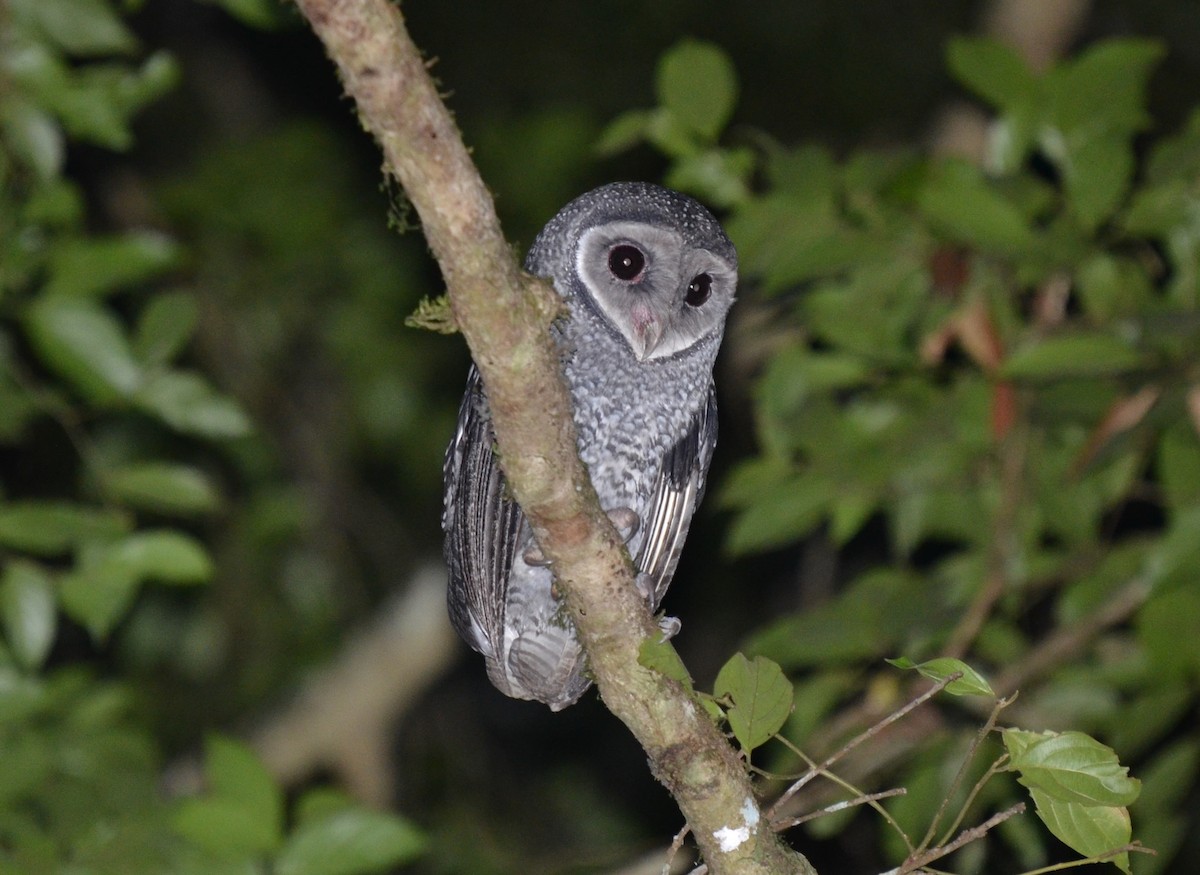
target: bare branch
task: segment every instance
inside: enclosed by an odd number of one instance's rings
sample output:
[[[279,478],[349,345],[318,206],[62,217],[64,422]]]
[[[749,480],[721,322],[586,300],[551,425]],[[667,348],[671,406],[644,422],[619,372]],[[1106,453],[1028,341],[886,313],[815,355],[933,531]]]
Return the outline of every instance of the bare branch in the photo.
[[[888,726],[894,723],[930,699],[952,682],[961,677],[961,672],[956,672],[941,680],[927,691],[892,713],[852,739],[818,766],[811,769],[806,774],[796,781],[776,800],[768,811],[768,817],[773,819],[781,807],[796,793],[814,778],[823,773],[831,766],[860,744],[876,735]]]
[[[875,803],[883,799],[906,794],[906,788],[894,788],[889,790],[863,795],[856,798],[834,803],[816,811],[794,818],[785,821],[773,823],[773,827],[780,830],[786,830],[823,816],[829,815],[858,805]]]
[[[1152,589],[1150,582],[1143,577],[1136,577],[1127,583],[1096,610],[1068,626],[1060,627],[1016,663],[994,679],[992,685],[997,695],[1009,696],[1025,683],[1053,669],[1082,650],[1104,631],[1126,620],[1144,604]]]
[[[959,769],[945,795],[919,847],[922,851],[931,843],[943,816],[965,778],[980,746],[994,728],[1001,711],[1010,704],[1011,699],[999,699],[995,704],[988,718],[975,735]],[[965,816],[968,808],[982,785],[978,783],[969,796],[958,816],[947,830],[941,842],[945,841]]]
[[[425,236],[442,269],[454,314],[484,380],[503,469],[544,553],[551,560],[605,703],[632,731],[646,751],[655,774],[675,797],[711,870],[717,873],[813,873],[806,860],[788,849],[762,820],[746,770],[714,725],[679,684],[638,664],[639,642],[659,632],[636,589],[629,557],[599,505],[577,451],[570,401],[548,328],[558,312],[559,299],[546,284],[521,272],[501,232],[493,204],[406,28],[399,8],[388,0],[298,0],[298,6],[338,66],[346,91],[355,99],[362,123],[379,141],[388,171],[396,176],[421,218]]]
[[[252,743],[274,775],[289,785],[308,777],[319,767],[331,767],[356,797],[377,806],[385,806],[395,790],[391,732],[399,715],[444,671],[455,654],[454,634],[445,615],[445,573],[441,568],[425,567],[415,575],[402,595],[390,602],[376,619],[346,646],[335,661],[313,676],[287,706],[266,719],[252,734]],[[356,715],[353,721],[346,721],[346,714]]]
[[[967,844],[983,837],[986,833],[1006,820],[1025,811],[1025,803],[1020,802],[1005,810],[994,815],[981,824],[963,831],[950,843],[933,848],[909,859],[896,871],[897,875],[903,875],[920,869],[932,862],[947,856]]]
[[[1136,841],[1094,856],[1051,865],[1024,873],[1024,875],[1044,875],[1048,873],[1106,862],[1122,854],[1133,852],[1157,856],[1157,851],[1145,847]]]

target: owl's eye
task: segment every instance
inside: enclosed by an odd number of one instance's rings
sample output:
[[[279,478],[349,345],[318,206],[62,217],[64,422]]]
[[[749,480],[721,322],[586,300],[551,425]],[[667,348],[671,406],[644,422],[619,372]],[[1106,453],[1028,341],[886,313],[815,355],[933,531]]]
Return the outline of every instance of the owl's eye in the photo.
[[[712,277],[706,273],[702,273],[695,276],[689,285],[685,298],[686,303],[694,308],[702,305],[709,299],[712,289]]]
[[[614,247],[609,251],[608,264],[610,272],[618,279],[625,281],[633,281],[641,274],[645,266],[646,260],[645,256],[641,250],[631,244],[622,244]]]

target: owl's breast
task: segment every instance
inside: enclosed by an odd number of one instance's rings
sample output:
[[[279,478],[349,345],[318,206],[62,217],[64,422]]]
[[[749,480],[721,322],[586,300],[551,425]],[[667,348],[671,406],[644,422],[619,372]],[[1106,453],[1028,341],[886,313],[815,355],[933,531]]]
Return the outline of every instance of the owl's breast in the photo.
[[[639,362],[617,346],[590,337],[588,344],[576,344],[566,363],[566,372],[574,403],[574,415],[581,457],[587,466],[603,508],[626,506],[639,512],[652,493],[666,453],[685,436],[693,420],[706,402],[715,351],[698,347],[693,354],[656,362]]]

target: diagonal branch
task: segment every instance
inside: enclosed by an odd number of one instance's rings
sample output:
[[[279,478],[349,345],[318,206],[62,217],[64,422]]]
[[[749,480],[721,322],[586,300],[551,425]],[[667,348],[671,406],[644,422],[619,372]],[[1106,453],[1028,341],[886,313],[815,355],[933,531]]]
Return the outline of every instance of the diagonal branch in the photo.
[[[441,267],[455,316],[484,379],[503,468],[545,554],[552,561],[605,703],[634,733],[649,757],[653,771],[675,797],[713,873],[814,874],[806,860],[788,849],[763,822],[745,767],[711,721],[679,684],[638,664],[639,642],[659,631],[636,592],[630,559],[600,507],[577,452],[570,402],[557,352],[546,330],[558,312],[558,297],[542,282],[522,274],[501,231],[492,202],[404,24],[400,9],[388,0],[296,0],[299,7],[337,65],[346,89],[356,102],[361,121],[381,145],[387,170],[399,180],[420,216],[426,238]]]

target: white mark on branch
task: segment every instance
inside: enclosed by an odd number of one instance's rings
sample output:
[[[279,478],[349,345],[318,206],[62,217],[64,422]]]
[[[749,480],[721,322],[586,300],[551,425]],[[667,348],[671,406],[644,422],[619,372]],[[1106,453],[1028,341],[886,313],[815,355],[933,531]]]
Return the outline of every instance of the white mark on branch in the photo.
[[[756,833],[760,817],[758,810],[752,799],[748,798],[743,802],[741,810],[744,825],[736,828],[732,827],[724,827],[713,832],[713,836],[717,841],[722,851],[726,853],[732,852],[749,840],[752,835]]]

